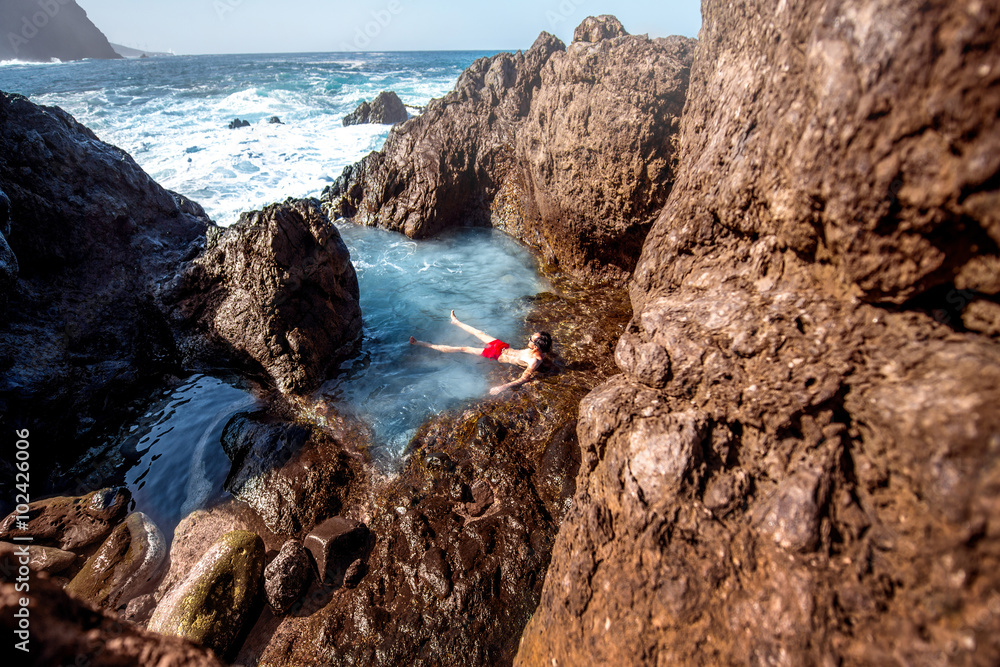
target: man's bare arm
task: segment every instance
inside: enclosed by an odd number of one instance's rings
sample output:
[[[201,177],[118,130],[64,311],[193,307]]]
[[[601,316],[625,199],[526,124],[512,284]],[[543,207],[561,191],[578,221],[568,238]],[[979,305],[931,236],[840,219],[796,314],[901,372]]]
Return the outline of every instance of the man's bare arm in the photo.
[[[525,370],[519,378],[511,382],[491,388],[490,395],[496,395],[507,389],[513,388],[525,384],[531,380],[542,363],[541,359],[535,359]]]

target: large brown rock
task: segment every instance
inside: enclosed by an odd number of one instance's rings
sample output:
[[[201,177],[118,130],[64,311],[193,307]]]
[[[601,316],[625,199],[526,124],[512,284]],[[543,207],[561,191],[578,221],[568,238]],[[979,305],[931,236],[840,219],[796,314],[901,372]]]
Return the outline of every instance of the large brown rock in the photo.
[[[366,101],[362,102],[356,110],[343,119],[343,126],[371,123],[392,125],[406,121],[408,116],[405,106],[396,93],[392,91],[383,91],[376,96],[370,104]]]
[[[679,178],[646,242],[631,287],[635,314],[614,355],[622,372],[581,402],[578,432],[583,458],[575,501],[557,540],[539,607],[524,633],[515,665],[996,663],[1000,656],[1000,618],[990,606],[1000,582],[1000,463],[1000,347],[994,337],[967,332],[960,317],[971,302],[996,302],[989,270],[997,261],[996,217],[998,145],[1000,9],[979,2],[841,1],[826,4],[753,2],[739,6],[714,0],[703,3],[704,22],[681,132]]]
[[[31,577],[28,653],[23,653],[10,645],[6,654],[23,658],[18,664],[48,667],[52,665],[85,664],[97,667],[119,667],[123,665],[142,665],[152,667],[222,667],[223,663],[211,651],[176,637],[167,637],[138,629],[107,612],[98,610],[69,596],[61,587],[43,575]],[[14,583],[1,583],[0,588],[0,626],[5,636],[13,642],[20,642],[17,614],[21,608],[20,600],[25,599],[25,592],[16,590]]]
[[[683,38],[652,39],[628,35],[610,16],[593,21],[595,34],[611,37],[615,23],[622,36],[597,43],[576,43],[568,49],[555,37],[544,32],[528,51],[479,59],[462,74],[452,93],[432,102],[421,116],[392,131],[383,149],[349,168],[322,196],[331,215],[399,231],[418,239],[455,226],[494,225],[540,251],[546,259],[570,273],[589,280],[623,282],[635,265],[644,237],[668,195],[673,178],[673,136],[684,102],[694,40]]]
[[[171,310],[173,324],[180,330],[181,345],[187,359],[204,364],[216,365],[226,359],[286,393],[307,393],[324,380],[328,370],[350,353],[362,330],[357,278],[346,246],[315,200],[289,200],[257,211],[242,214],[238,223],[214,237],[205,252],[187,264],[159,295]]]
[[[30,537],[34,545],[54,547],[63,550],[73,551],[98,543],[107,537],[126,516],[132,497],[127,488],[106,488],[80,497],[56,497],[30,503],[27,515],[11,513],[0,524],[0,539],[10,541]]]
[[[19,95],[0,93],[0,189],[10,198],[10,220],[0,214],[0,225],[17,263],[16,281],[4,291],[8,302],[0,323],[0,428],[29,430],[32,452],[47,452],[32,459],[32,493],[45,494],[47,477],[57,461],[65,463],[94,443],[102,430],[119,426],[138,397],[144,397],[167,372],[177,372],[178,357],[172,336],[154,298],[155,284],[171,276],[184,259],[193,256],[203,247],[205,232],[212,225],[199,206],[157,185],[124,151],[104,143],[60,109],[38,106]],[[5,489],[0,504],[4,508],[15,496]],[[14,479],[13,473],[3,475],[0,489]]]

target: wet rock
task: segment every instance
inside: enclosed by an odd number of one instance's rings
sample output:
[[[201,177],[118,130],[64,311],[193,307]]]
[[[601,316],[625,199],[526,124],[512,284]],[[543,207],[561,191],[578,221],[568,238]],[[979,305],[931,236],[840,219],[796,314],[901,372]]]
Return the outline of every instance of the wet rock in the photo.
[[[29,557],[27,565],[33,572],[45,572],[49,574],[59,574],[76,563],[78,559],[77,554],[51,547],[0,542],[0,569],[3,573],[16,572],[19,568],[26,548]],[[13,580],[5,575],[2,579]]]
[[[17,537],[32,537],[35,545],[51,546],[68,551],[80,549],[104,539],[125,518],[131,499],[131,493],[123,487],[99,490],[81,497],[57,497],[30,503],[26,528],[19,528],[16,512],[8,515],[0,525],[0,539],[10,541]]]
[[[223,536],[194,566],[183,581],[160,601],[148,625],[150,631],[170,636],[178,636],[212,649],[224,657],[232,649],[237,638],[253,620],[254,602],[259,593],[264,563],[264,544],[258,535],[245,531],[234,531]]]
[[[341,446],[326,432],[280,421],[263,414],[235,416],[227,425],[222,436],[223,447],[233,463],[224,487],[255,511],[271,531],[287,535],[297,534],[340,510],[352,479],[356,474],[353,462]]]
[[[346,246],[315,200],[291,200],[241,215],[239,222],[223,231],[203,254],[187,264],[180,274],[159,294],[171,310],[173,322],[181,331],[181,346],[190,362],[216,365],[227,358],[285,393],[304,393],[316,388],[335,365],[350,353],[362,329],[357,278]]]
[[[139,664],[160,667],[183,665],[191,667],[222,667],[223,663],[209,650],[176,637],[167,637],[136,628],[108,612],[96,609],[70,596],[58,585],[44,575],[31,578],[30,633],[29,652],[24,663],[41,667],[51,665],[86,664],[96,667],[110,667]],[[16,623],[15,613],[21,608],[20,601],[26,594],[15,589],[15,584],[3,582],[0,586],[0,628],[7,637],[15,637]]]
[[[355,588],[359,585],[367,570],[365,563],[361,559],[357,559],[350,564],[345,572],[343,584],[345,588]]]
[[[370,104],[364,100],[356,110],[343,119],[343,126],[371,123],[392,125],[406,121],[408,116],[405,106],[394,91],[382,91]]]
[[[230,122],[227,129],[238,129],[246,127],[250,127],[250,122],[236,118]]]
[[[286,612],[301,596],[312,577],[312,565],[309,554],[299,540],[288,540],[282,547],[281,551],[267,566],[264,571],[264,590],[269,604],[276,615],[280,615]]]
[[[596,17],[588,17],[574,30],[573,42],[596,42],[628,35],[621,23],[616,17],[609,15],[603,15]]]
[[[278,116],[271,116],[268,120],[269,125],[270,124],[284,124]]]
[[[165,569],[167,554],[167,546],[162,532],[144,513],[136,512],[128,516],[124,522],[114,529],[95,554],[88,559],[81,570],[66,587],[67,592],[98,607],[114,610],[128,603],[131,599],[143,594],[152,593]]]
[[[332,517],[315,527],[304,540],[304,546],[313,556],[321,579],[328,580],[330,568],[347,559],[346,565],[353,562],[355,554],[366,547],[369,537],[369,530],[364,524],[344,517]]]
[[[415,238],[429,237],[453,226],[493,225],[538,250],[546,261],[587,280],[624,282],[639,256],[643,238],[665,201],[673,180],[671,140],[684,104],[694,41],[683,38],[656,40],[632,36],[569,47],[548,33],[542,33],[528,51],[479,59],[461,75],[452,93],[430,104],[422,115],[390,134],[383,150],[348,168],[322,196],[331,215],[399,231]],[[613,18],[590,19],[594,32],[612,31]]]
[[[476,517],[482,516],[485,511],[494,504],[495,498],[492,488],[486,480],[479,480],[472,485],[471,490],[472,501],[466,505],[468,511],[471,516]]]
[[[426,552],[420,562],[418,573],[421,581],[428,586],[439,599],[445,599],[452,591],[451,571],[444,552],[438,548],[433,548]]]

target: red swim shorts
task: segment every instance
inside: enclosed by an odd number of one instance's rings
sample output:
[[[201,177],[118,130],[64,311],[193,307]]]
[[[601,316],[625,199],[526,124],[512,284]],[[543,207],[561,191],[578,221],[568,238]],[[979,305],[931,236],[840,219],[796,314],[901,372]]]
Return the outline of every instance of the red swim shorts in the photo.
[[[510,347],[510,345],[499,340],[494,340],[487,344],[481,354],[484,358],[496,360],[499,359],[502,351]]]

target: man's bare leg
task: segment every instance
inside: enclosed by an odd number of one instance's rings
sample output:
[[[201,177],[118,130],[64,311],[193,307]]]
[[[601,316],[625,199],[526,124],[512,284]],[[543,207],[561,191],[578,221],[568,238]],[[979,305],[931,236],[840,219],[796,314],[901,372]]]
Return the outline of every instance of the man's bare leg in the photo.
[[[424,347],[445,353],[463,353],[480,356],[482,352],[482,348],[434,344],[418,340],[411,336],[410,339],[410,344]]]
[[[494,337],[489,335],[484,332],[459,321],[455,314],[455,310],[451,310],[451,323],[457,326],[466,332],[476,337],[480,340],[487,344],[497,339]]]

